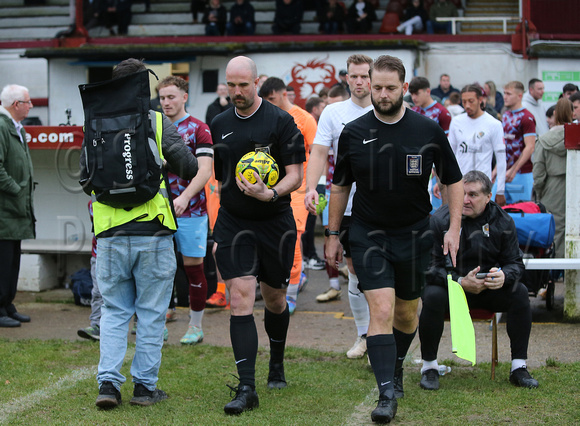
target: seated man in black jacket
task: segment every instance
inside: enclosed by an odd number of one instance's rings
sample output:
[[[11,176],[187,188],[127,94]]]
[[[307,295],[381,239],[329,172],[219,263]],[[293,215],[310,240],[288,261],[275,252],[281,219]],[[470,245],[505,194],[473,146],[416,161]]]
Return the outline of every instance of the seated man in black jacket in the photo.
[[[529,388],[538,388],[538,382],[530,376],[526,366],[527,351],[532,319],[527,287],[518,281],[524,269],[515,226],[510,216],[491,200],[491,181],[483,172],[471,171],[464,175],[464,198],[461,234],[456,266],[452,272],[453,279],[463,287],[470,309],[482,308],[498,312],[507,312],[507,332],[511,343],[512,365],[509,380],[514,385]],[[439,386],[437,351],[443,330],[445,313],[448,309],[447,276],[442,248],[443,236],[449,225],[448,205],[444,205],[434,213],[431,219],[431,229],[435,235],[431,267],[427,276],[427,284],[423,296],[423,306],[419,322],[419,332],[423,363],[420,386],[427,390],[437,390]],[[478,278],[478,273],[487,273],[486,278]]]
[[[230,20],[226,26],[227,35],[253,35],[255,31],[255,11],[249,0],[235,0],[235,1],[230,10]]]
[[[272,26],[272,30],[274,35],[287,34],[299,34],[301,30],[301,21],[302,23],[304,9],[302,0],[276,0],[276,8],[274,22]]]

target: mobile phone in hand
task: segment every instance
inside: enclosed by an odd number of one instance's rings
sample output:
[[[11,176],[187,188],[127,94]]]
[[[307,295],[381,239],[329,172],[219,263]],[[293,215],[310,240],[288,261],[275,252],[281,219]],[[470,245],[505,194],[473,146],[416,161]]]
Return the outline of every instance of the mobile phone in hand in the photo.
[[[483,279],[487,277],[488,273],[484,273],[480,272],[481,273],[478,273],[474,276],[478,279]]]

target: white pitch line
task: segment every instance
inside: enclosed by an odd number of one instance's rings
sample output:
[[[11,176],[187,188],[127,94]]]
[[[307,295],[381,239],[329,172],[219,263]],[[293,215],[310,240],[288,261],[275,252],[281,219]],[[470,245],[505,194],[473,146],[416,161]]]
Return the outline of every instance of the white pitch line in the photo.
[[[377,396],[377,389],[375,385],[361,403],[355,407],[355,409],[350,416],[350,418],[346,421],[345,426],[358,426],[362,424],[368,424],[372,423],[370,419],[371,412],[375,408],[376,404]]]
[[[21,397],[9,401],[0,405],[0,424],[6,423],[10,417],[24,411],[31,409],[42,401],[55,397],[59,393],[64,390],[72,388],[79,381],[95,378],[97,369],[96,365],[86,367],[74,370],[69,374],[59,379],[56,383],[52,383],[48,386]],[[128,348],[124,362],[133,357],[135,350],[134,348]]]
[[[41,401],[54,397],[60,392],[73,386],[79,381],[88,379],[95,376],[96,366],[92,366],[74,370],[68,374],[49,386],[35,391],[29,394],[19,398],[13,399],[3,404],[0,404],[0,423],[8,422],[9,417],[24,411],[31,409]]]

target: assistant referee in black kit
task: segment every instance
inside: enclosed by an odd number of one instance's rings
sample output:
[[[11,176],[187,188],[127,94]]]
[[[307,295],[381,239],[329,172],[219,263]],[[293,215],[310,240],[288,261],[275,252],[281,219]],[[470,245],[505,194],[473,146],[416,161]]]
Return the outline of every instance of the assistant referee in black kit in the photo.
[[[218,115],[211,123],[214,152],[215,176],[218,181],[221,204],[214,230],[214,239],[217,244],[216,259],[218,268],[229,290],[231,310],[230,335],[240,382],[233,400],[224,407],[226,414],[237,414],[258,407],[258,396],[255,390],[255,366],[258,347],[258,338],[253,312],[255,298],[256,278],[260,283],[265,305],[265,328],[270,340],[270,358],[268,388],[286,387],[283,363],[286,338],[289,321],[289,312],[286,301],[286,291],[293,262],[296,239],[296,228],[290,204],[290,193],[301,186],[305,153],[303,137],[291,115],[259,97],[257,93],[258,76],[255,63],[247,57],[239,56],[229,62],[226,69],[226,82],[234,107]],[[280,170],[280,179],[271,190],[259,179],[252,185],[240,174],[238,179],[235,175],[236,164],[242,156],[258,148],[265,149],[275,158]]]
[[[338,154],[329,203],[329,230],[331,235],[326,244],[326,259],[332,266],[342,259],[342,249],[337,235],[352,183],[356,182],[357,190],[354,197],[350,233],[350,242],[353,265],[369,304],[370,318],[367,341],[368,354],[379,389],[379,403],[371,415],[373,421],[383,423],[391,421],[397,411],[397,399],[403,396],[402,364],[418,326],[417,307],[424,285],[424,272],[428,267],[432,242],[429,233],[429,214],[432,209],[427,188],[431,170],[434,164],[441,180],[449,188],[450,226],[444,240],[444,254],[450,253],[454,263],[458,247],[463,195],[462,175],[443,130],[434,121],[403,107],[403,97],[409,85],[405,81],[405,67],[400,59],[385,55],[375,59],[370,73],[371,99],[375,109],[346,125],[339,139]]]

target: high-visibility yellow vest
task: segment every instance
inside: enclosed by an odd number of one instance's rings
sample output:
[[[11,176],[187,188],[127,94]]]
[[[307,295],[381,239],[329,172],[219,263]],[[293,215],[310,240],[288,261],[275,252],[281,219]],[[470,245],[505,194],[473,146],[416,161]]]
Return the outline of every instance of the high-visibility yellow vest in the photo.
[[[128,210],[120,208],[115,208],[99,202],[93,199],[94,231],[97,238],[103,232],[115,227],[134,221],[141,222],[146,222],[158,219],[161,225],[173,231],[177,229],[176,221],[170,203],[170,193],[166,185],[165,179],[162,179],[159,191],[153,198],[142,205]],[[152,125],[161,160],[163,162],[162,144],[163,122],[162,114],[155,111],[155,120],[152,120]]]

